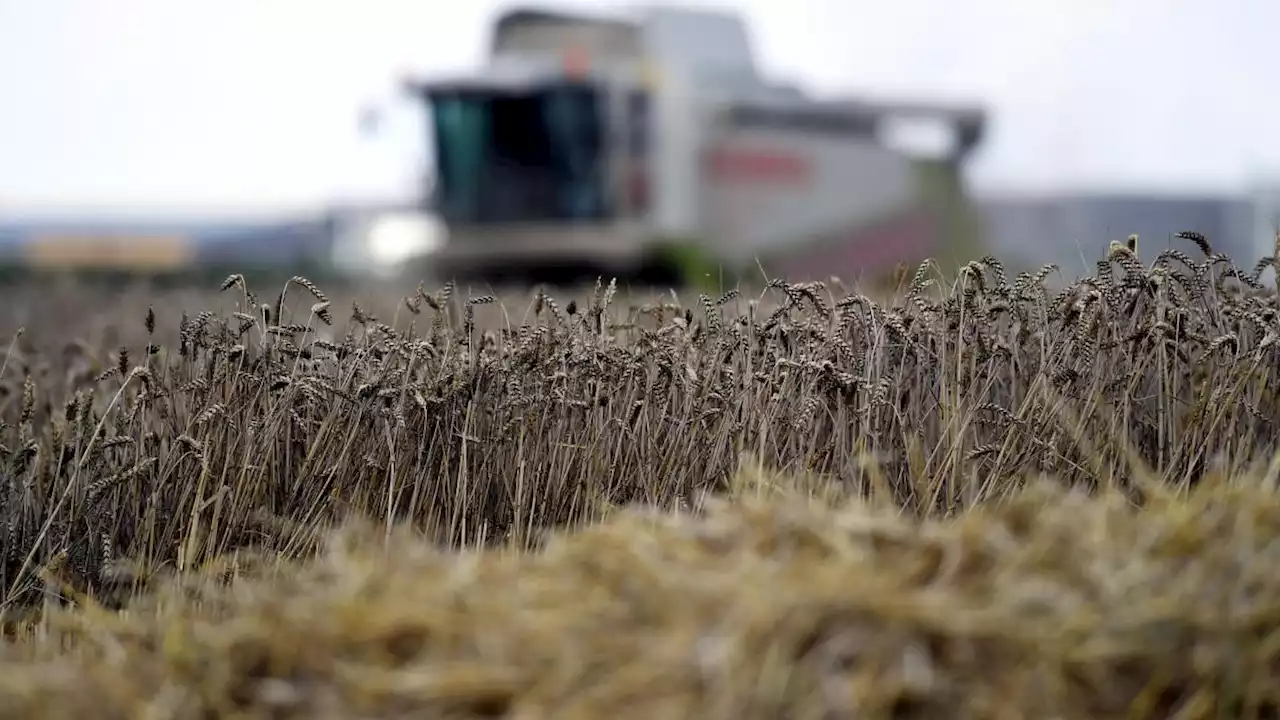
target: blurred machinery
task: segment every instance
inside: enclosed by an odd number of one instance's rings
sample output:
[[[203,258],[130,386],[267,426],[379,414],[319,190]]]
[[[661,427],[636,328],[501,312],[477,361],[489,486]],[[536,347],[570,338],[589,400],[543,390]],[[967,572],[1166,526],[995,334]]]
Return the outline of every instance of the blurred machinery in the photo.
[[[793,87],[769,83],[758,73],[744,24],[736,15],[702,10],[648,8],[622,19],[530,9],[508,10],[495,20],[487,66],[472,75],[405,82],[407,91],[422,103],[434,143],[433,184],[423,189],[421,209],[439,219],[434,250],[417,256],[437,274],[452,277],[543,279],[601,274],[669,282],[687,281],[690,274],[758,272],[795,279],[864,278],[928,256],[970,258],[978,241],[979,219],[962,181],[961,164],[982,136],[985,116],[978,108],[812,99]],[[903,145],[904,131],[936,131],[932,149]]]
[[[793,87],[766,82],[757,70],[745,25],[735,14],[651,7],[620,19],[516,8],[495,18],[487,66],[463,77],[405,81],[408,98],[423,111],[434,157],[415,206],[334,207],[323,213],[263,218],[172,222],[0,221],[0,266],[19,273],[44,270],[184,276],[257,271],[356,276],[394,272],[438,279],[589,280],[600,275],[677,285],[706,278],[729,281],[743,272],[795,279],[864,279],[930,256],[942,261],[971,259],[978,250],[979,218],[962,179],[962,163],[982,137],[985,115],[977,108],[810,98]],[[910,131],[936,131],[932,148],[910,144]]]

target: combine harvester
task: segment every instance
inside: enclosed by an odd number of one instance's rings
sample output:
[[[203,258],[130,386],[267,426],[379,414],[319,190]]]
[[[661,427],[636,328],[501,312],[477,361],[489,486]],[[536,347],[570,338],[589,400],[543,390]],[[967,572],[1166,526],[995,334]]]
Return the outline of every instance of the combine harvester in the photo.
[[[356,279],[390,271],[439,282],[444,280],[588,282],[601,275],[663,285],[718,284],[769,277],[873,281],[932,256],[947,270],[980,254],[978,216],[962,181],[962,163],[981,138],[985,115],[977,108],[946,108],[921,104],[812,99],[793,87],[765,82],[756,67],[744,23],[735,14],[650,7],[623,19],[525,9],[508,10],[495,19],[487,67],[460,78],[405,81],[408,97],[424,111],[435,157],[412,206],[345,207],[273,217],[169,220],[0,222],[0,269],[19,280],[48,272],[206,282],[230,272]],[[923,151],[896,145],[892,133],[900,123],[928,123],[945,132],[946,147]]]
[[[974,257],[979,245],[978,217],[964,186],[961,164],[983,134],[984,114],[980,109],[813,99],[794,88],[764,81],[757,70],[743,21],[730,13],[649,7],[622,19],[524,9],[506,11],[494,22],[487,68],[459,78],[406,81],[406,90],[424,106],[435,151],[432,188],[423,190],[422,207],[441,222],[445,236],[439,248],[420,257],[422,268],[437,276],[483,280],[573,280],[605,275],[665,284],[766,275],[791,279],[876,279],[900,265],[934,257],[946,266]],[[924,153],[893,145],[887,135],[903,121],[933,123],[949,133],[949,148]]]

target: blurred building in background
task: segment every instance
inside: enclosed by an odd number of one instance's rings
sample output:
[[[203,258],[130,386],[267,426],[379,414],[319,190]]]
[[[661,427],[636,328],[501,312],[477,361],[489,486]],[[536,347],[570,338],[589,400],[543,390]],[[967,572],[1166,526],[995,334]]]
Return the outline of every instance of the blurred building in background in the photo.
[[[1024,267],[1056,263],[1066,277],[1093,272],[1095,262],[1104,257],[1110,240],[1122,240],[1131,234],[1139,235],[1143,257],[1152,257],[1148,253],[1167,247],[1177,247],[1196,255],[1190,242],[1172,237],[1173,233],[1188,230],[1204,233],[1217,251],[1229,254],[1243,267],[1250,267],[1261,254],[1271,252],[1272,236],[1264,219],[1271,214],[1256,205],[1255,199],[1244,195],[1172,195],[1098,192],[1020,197],[985,197],[980,203],[987,243],[998,257]]]

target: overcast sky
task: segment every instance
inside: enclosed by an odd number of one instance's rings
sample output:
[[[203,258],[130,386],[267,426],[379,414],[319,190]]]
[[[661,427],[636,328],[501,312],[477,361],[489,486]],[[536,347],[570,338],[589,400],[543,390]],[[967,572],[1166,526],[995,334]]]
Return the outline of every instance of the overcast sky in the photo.
[[[402,74],[464,71],[481,62],[490,19],[506,2],[485,0],[0,0],[0,211],[37,207],[199,208],[319,204],[344,194],[402,191],[412,179],[423,149],[421,118],[410,106],[395,101],[395,83]],[[902,93],[982,100],[994,113],[990,134],[970,173],[979,188],[1038,190],[1089,187],[1241,189],[1258,177],[1280,176],[1279,0],[723,0],[747,18],[760,65],[771,75],[795,80],[815,92]],[[363,140],[356,129],[359,110],[369,102],[398,107],[380,140]],[[558,0],[557,7],[618,8],[605,0]]]

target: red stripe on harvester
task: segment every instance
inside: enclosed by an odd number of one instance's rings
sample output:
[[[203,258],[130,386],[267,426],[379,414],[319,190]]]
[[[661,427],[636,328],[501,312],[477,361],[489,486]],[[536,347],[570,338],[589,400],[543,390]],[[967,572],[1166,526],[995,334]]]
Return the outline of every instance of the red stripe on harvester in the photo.
[[[809,180],[812,174],[810,163],[804,157],[777,151],[748,149],[716,148],[708,151],[707,162],[712,176],[720,180],[803,182]]]

